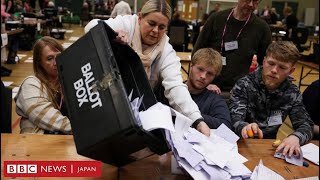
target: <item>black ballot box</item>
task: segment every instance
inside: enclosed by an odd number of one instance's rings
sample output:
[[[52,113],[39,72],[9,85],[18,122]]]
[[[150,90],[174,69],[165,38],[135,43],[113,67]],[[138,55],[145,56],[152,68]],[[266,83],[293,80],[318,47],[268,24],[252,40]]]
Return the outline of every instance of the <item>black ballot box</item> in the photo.
[[[170,151],[162,129],[158,129],[148,132],[138,125],[129,101],[128,96],[132,90],[132,99],[144,96],[139,110],[145,110],[156,103],[157,101],[149,83],[139,56],[128,46],[113,41],[117,34],[104,22],[100,21],[97,25],[63,52],[57,58],[57,65],[64,96],[68,109],[73,134],[78,154],[97,160],[120,167],[134,161],[144,158],[143,156],[136,156],[138,151],[147,148],[160,155]]]

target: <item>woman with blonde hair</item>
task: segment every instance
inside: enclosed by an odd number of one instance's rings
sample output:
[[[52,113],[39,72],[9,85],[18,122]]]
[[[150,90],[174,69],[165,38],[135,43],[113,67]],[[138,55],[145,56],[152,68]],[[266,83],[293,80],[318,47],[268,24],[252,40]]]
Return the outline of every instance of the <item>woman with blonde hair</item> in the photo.
[[[56,65],[56,56],[63,51],[63,47],[56,39],[45,36],[36,42],[33,49],[33,62],[34,76],[29,76],[23,81],[15,98],[17,114],[21,116],[20,127],[20,133],[54,134],[71,134],[71,127],[70,122],[67,116],[67,112],[66,107],[63,101],[63,97],[58,77],[58,73]]]
[[[180,70],[181,68],[181,63],[172,47],[169,43],[169,39],[166,33],[171,16],[171,6],[164,0],[150,0],[145,3],[140,12],[136,15],[117,16],[115,19],[111,18],[104,21],[118,33],[116,40],[122,43],[126,43],[132,47],[140,57],[151,86],[155,91],[158,89],[164,88],[164,95],[172,107],[186,116],[191,119],[195,128],[206,135],[210,135],[210,130],[206,123],[205,123],[197,106],[192,99],[186,85],[183,82]],[[84,31],[87,32],[97,24],[99,20],[96,19],[89,22]]]

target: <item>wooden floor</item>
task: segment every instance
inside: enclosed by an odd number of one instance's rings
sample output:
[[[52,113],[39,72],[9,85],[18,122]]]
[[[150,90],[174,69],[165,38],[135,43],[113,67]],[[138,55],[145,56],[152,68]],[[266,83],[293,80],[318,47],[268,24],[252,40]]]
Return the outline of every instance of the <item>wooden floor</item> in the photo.
[[[6,64],[2,64],[2,66],[4,66],[10,69],[12,69],[12,74],[8,77],[1,77],[3,82],[4,81],[13,81],[13,83],[10,87],[12,88],[17,87],[20,85],[24,78],[28,76],[33,74],[33,72],[32,63],[26,63],[25,60],[32,57],[32,51],[19,51],[18,54],[24,54],[28,56],[21,58],[19,63],[11,65]],[[64,25],[64,29],[70,30],[74,30],[73,31],[72,33],[66,33],[65,35],[65,39],[63,40],[58,40],[62,43],[73,43],[74,41],[69,40],[71,36],[72,37],[81,37],[84,33],[83,27],[82,27],[78,25]],[[289,119],[287,119],[280,129],[277,137],[281,139],[286,136],[292,132],[292,126]],[[19,133],[20,130],[18,116],[15,111],[15,104],[13,100],[12,107],[12,118],[13,132],[11,133]],[[292,82],[297,85],[299,81],[301,69],[301,65],[298,65],[293,75],[296,81]],[[309,75],[308,77],[304,79],[304,83],[310,84],[312,82],[318,79],[319,79],[319,75]],[[182,70],[183,78],[185,81],[187,78],[187,76]],[[303,92],[306,87],[302,87],[300,92]],[[187,68],[187,64],[181,64],[186,68]]]

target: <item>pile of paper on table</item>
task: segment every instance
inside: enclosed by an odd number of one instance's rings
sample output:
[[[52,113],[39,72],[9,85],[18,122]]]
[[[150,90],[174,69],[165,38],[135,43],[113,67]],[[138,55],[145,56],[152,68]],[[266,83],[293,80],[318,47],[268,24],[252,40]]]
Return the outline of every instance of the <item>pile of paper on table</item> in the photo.
[[[162,128],[166,129],[166,138],[171,147],[174,156],[177,161],[178,165],[191,175],[195,179],[199,180],[204,179],[249,179],[251,175],[251,171],[243,164],[247,159],[238,153],[238,149],[236,143],[239,138],[238,136],[223,124],[208,137],[202,134],[193,128],[190,128],[192,121],[178,112],[160,103],[158,103],[151,107],[146,111],[138,113],[137,110],[139,106],[138,100],[133,100],[132,107],[134,111],[139,114],[139,119],[144,129],[149,130],[157,128]],[[174,125],[173,126],[171,115],[176,116]]]

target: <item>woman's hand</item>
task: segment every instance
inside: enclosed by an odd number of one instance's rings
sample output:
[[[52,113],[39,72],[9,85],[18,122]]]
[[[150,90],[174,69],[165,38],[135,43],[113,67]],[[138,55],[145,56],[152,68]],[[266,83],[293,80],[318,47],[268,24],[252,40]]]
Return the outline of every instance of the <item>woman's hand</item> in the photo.
[[[210,136],[210,129],[207,124],[203,121],[202,121],[197,125],[196,129],[200,132],[208,137]]]
[[[216,94],[220,95],[221,93],[221,91],[219,87],[213,84],[209,84],[207,87],[208,90],[214,92]]]
[[[129,40],[128,35],[128,33],[122,30],[118,30],[116,31],[118,34],[115,40],[115,41],[120,43],[123,44],[128,44]]]

